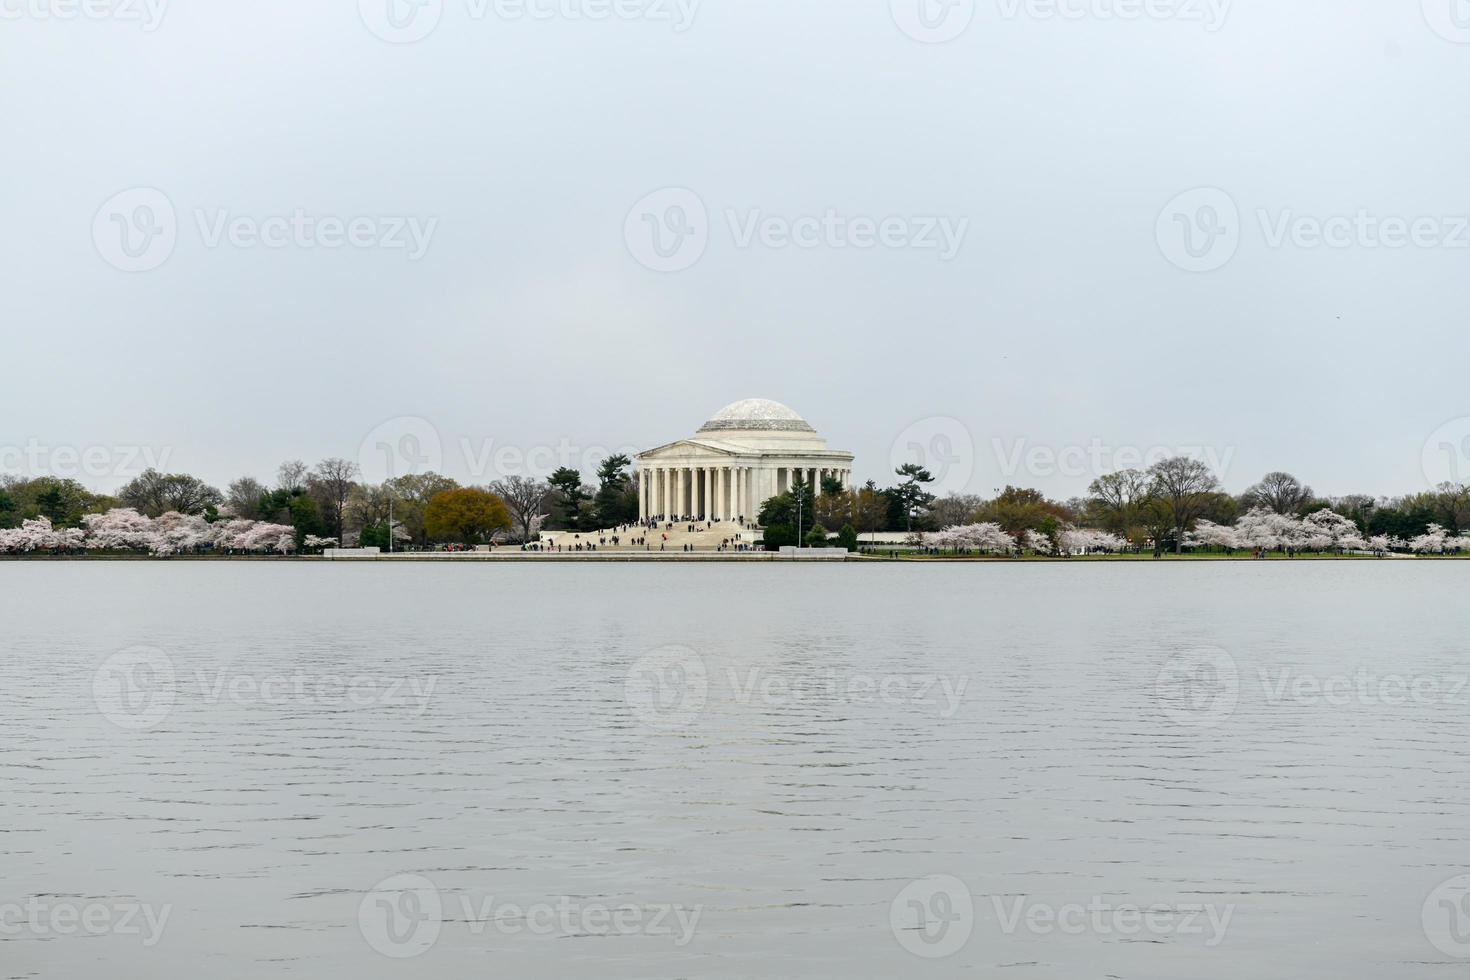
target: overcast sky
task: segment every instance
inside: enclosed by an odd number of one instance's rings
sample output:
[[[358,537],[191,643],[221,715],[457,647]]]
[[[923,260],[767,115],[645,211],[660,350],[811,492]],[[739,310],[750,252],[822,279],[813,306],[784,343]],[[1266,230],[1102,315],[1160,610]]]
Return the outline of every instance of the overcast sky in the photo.
[[[651,447],[689,434],[726,402],[761,396],[789,404],[856,460],[856,477],[887,482],[895,462],[923,452],[949,491],[1030,484],[1061,498],[1083,492],[1093,476],[1160,446],[1213,458],[1233,491],[1283,467],[1323,492],[1403,493],[1455,474],[1470,480],[1469,189],[1464,99],[1470,64],[1470,17],[1461,28],[1450,0],[1059,0],[953,0],[678,0],[392,0],[163,4],[161,0],[0,0],[0,199],[4,209],[0,463],[10,472],[58,472],[108,490],[153,458],[221,485],[244,473],[269,481],[282,458],[371,457],[380,441],[432,459],[457,478],[484,483],[521,458],[534,468],[614,447]]]

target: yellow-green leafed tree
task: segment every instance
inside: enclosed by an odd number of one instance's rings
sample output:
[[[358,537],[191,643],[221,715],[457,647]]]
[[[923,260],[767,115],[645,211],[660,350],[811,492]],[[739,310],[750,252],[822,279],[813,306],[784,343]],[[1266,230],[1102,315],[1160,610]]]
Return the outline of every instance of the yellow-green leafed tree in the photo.
[[[472,486],[442,491],[430,498],[425,511],[425,529],[430,539],[437,542],[449,542],[469,545],[488,542],[495,531],[511,527],[511,520],[507,507],[499,497],[487,491]]]

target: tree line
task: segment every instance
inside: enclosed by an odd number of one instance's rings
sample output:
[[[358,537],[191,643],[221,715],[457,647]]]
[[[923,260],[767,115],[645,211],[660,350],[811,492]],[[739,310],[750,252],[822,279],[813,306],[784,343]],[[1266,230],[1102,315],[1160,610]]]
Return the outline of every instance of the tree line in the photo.
[[[146,470],[112,495],[94,493],[73,479],[0,476],[0,529],[18,528],[24,521],[44,519],[56,528],[82,528],[84,516],[124,508],[152,520],[171,514],[200,517],[209,524],[232,518],[291,528],[300,549],[308,538],[352,544],[404,547],[534,540],[540,529],[591,531],[635,523],[638,517],[638,482],[626,454],[604,458],[590,484],[574,469],[562,467],[543,480],[515,475],[475,488],[436,473],[406,475],[375,484],[362,481],[356,463],[332,457],[311,466],[297,459],[281,463],[270,485],[246,475],[221,490],[192,475]],[[1204,462],[1176,456],[1143,469],[1127,469],[1096,478],[1084,497],[1053,501],[1035,489],[1009,486],[992,498],[953,493],[939,499],[928,490],[935,478],[920,465],[898,467],[893,485],[881,488],[873,481],[848,491],[830,477],[815,487],[801,483],[763,502],[756,515],[768,545],[827,543],[835,533],[842,544],[855,547],[858,534],[902,531],[914,535],[951,528],[993,524],[1018,541],[1045,539],[1060,549],[1065,529],[1096,529],[1139,549],[1180,551],[1197,540],[1201,526],[1213,542],[1229,539],[1219,528],[1233,528],[1254,511],[1303,519],[1327,509],[1351,522],[1365,538],[1402,542],[1432,538],[1436,527],[1448,537],[1470,533],[1470,484],[1443,484],[1431,491],[1388,498],[1362,494],[1322,497],[1289,472],[1272,472],[1240,494],[1229,494]]]
[[[357,464],[334,456],[310,466],[298,459],[281,463],[270,485],[252,476],[241,476],[222,490],[193,475],[146,470],[111,495],[93,492],[72,478],[0,476],[0,530],[19,529],[28,522],[56,530],[85,529],[87,516],[126,510],[139,519],[121,516],[109,526],[129,529],[122,539],[163,544],[180,540],[225,540],[200,533],[198,526],[170,519],[154,533],[150,524],[172,515],[199,519],[211,526],[230,520],[290,529],[296,550],[306,549],[308,541],[356,546],[426,547],[443,543],[474,545],[498,541],[532,541],[540,528],[589,530],[637,521],[638,495],[628,456],[614,455],[601,462],[595,486],[585,486],[578,471],[561,467],[545,481],[513,475],[482,487],[463,486],[452,478],[432,472],[392,478],[377,484],[362,481]],[[191,527],[192,537],[180,537],[181,527]],[[107,531],[104,539],[119,540],[115,531]]]

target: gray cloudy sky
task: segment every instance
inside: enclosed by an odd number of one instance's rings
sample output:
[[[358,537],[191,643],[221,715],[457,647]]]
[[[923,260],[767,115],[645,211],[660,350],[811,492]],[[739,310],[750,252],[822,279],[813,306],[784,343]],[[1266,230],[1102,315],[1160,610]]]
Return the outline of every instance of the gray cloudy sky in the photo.
[[[919,445],[952,490],[1027,484],[1064,497],[1154,447],[1191,448],[1219,462],[1231,490],[1286,467],[1323,492],[1402,492],[1470,470],[1467,133],[1461,102],[1470,66],[1470,13],[1445,0],[702,0],[391,0],[167,4],[154,0],[0,0],[0,105],[6,371],[0,398],[0,468],[59,472],[108,489],[139,468],[137,449],[222,485],[242,473],[269,479],[282,458],[371,455],[376,442],[419,447],[459,479],[492,480],[499,462],[658,444],[689,434],[721,405],[748,396],[785,401],[856,458],[858,479],[883,479]]]

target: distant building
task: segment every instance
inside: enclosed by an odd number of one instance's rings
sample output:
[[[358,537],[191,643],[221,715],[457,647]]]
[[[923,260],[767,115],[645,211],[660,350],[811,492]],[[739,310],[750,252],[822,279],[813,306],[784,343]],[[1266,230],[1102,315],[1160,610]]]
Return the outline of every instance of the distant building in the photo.
[[[640,516],[652,517],[732,520],[741,517],[753,522],[763,501],[788,491],[798,477],[819,491],[823,478],[839,479],[844,489],[851,489],[853,454],[830,449],[812,426],[787,406],[765,399],[746,399],[723,408],[693,436],[639,454],[636,459],[640,477]]]

